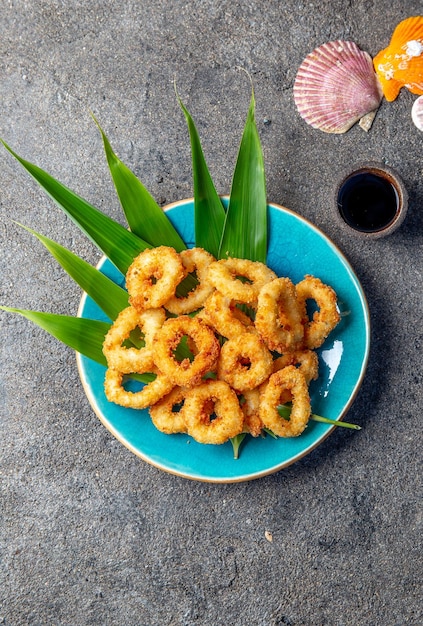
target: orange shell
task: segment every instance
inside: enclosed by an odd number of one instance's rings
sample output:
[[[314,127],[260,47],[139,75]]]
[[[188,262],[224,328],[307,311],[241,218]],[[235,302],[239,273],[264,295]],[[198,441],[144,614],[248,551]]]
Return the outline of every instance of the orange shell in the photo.
[[[382,86],[384,96],[389,101],[395,100],[401,88],[405,87],[414,94],[423,95],[423,16],[415,16],[406,19],[398,24],[393,33],[389,46],[377,54],[373,61],[375,70]]]

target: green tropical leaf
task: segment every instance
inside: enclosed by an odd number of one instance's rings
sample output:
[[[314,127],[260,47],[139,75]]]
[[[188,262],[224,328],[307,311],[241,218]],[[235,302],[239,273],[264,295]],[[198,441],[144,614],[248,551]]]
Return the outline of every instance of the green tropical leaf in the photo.
[[[315,414],[310,414],[310,420],[330,425],[356,430],[361,430],[361,427],[358,425],[346,422],[331,419],[320,416]],[[280,416],[284,419],[289,421],[292,409],[292,405],[278,405],[277,410]]]
[[[267,252],[267,207],[264,162],[259,136],[255,121],[255,105],[254,92],[252,92],[250,105],[242,137],[232,182],[230,197],[219,253],[219,258],[234,257],[266,262]]]
[[[187,122],[190,137],[192,157],[193,180],[194,192],[195,224],[195,235],[196,245],[207,250],[217,258],[225,219],[225,211],[221,200],[217,193],[204,157],[199,135],[193,119],[177,94],[178,100]]]
[[[19,309],[5,306],[0,306],[0,310],[21,315],[41,328],[66,345],[74,350],[100,364],[107,367],[107,363],[102,351],[102,347],[104,338],[110,327],[109,323],[90,319],[35,311]],[[155,379],[155,375],[150,373],[142,374],[134,374],[129,375],[129,377],[143,383],[148,383]]]
[[[17,155],[4,141],[0,139],[7,150],[25,169],[54,201],[99,248],[121,272],[125,274],[134,257],[147,248],[153,247],[98,210],[42,169]]]
[[[230,439],[232,445],[234,458],[236,461],[239,457],[241,445],[245,438],[247,434],[247,433],[243,432]]]
[[[101,364],[106,366],[106,360],[102,352],[102,346],[104,338],[110,327],[109,323],[77,317],[20,309],[0,305],[0,309],[10,313],[19,314],[31,321],[74,350]]]
[[[108,164],[117,193],[130,228],[136,235],[153,246],[167,245],[178,251],[186,249],[186,245],[164,212],[141,182],[135,175],[115,154],[107,137],[94,116],[92,116],[101,134]]]
[[[111,320],[115,319],[121,310],[128,306],[128,295],[127,291],[119,286],[95,268],[64,247],[30,228],[19,224],[21,226],[34,235],[47,249],[63,268],[73,279],[98,305]]]

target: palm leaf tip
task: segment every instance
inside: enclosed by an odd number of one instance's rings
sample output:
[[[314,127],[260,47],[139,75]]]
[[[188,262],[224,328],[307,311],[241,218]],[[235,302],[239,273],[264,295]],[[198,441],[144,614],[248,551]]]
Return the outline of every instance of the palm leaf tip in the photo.
[[[139,179],[135,175],[117,156],[111,146],[110,142],[95,116],[91,114],[101,134],[107,161],[112,179],[120,202],[131,231],[154,247],[159,246],[164,242],[179,252],[187,247],[185,243],[162,209]]]
[[[191,115],[178,94],[175,83],[175,90],[176,96],[187,123],[190,138],[192,159],[193,184],[194,190],[194,220],[196,245],[209,251],[213,256],[217,257],[225,219],[225,211],[221,200],[216,190],[205,159],[198,131]]]
[[[54,202],[61,209],[68,215],[77,226],[110,260],[122,273],[126,272],[134,257],[151,245],[100,211],[42,169],[19,156],[2,140],[3,145]]]
[[[78,352],[102,365],[106,365],[106,360],[102,351],[102,346],[104,338],[110,327],[109,323],[90,319],[22,309],[4,306],[0,306],[0,310],[7,312],[21,315],[41,328],[69,347]]]
[[[265,263],[267,256],[267,234],[268,236],[266,186],[263,156],[260,139],[255,120],[255,102],[254,91],[252,90],[251,99],[233,176],[229,203],[219,251],[219,258],[233,257],[244,258]]]
[[[45,247],[72,279],[92,298],[111,320],[114,320],[122,309],[128,306],[128,293],[101,272],[63,246],[30,228],[16,222],[20,226],[36,237]]]

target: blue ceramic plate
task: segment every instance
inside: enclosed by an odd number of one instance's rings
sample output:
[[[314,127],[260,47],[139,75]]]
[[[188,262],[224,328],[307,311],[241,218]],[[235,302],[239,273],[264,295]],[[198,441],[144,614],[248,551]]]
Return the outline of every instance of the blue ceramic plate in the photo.
[[[298,282],[307,274],[315,275],[335,288],[343,317],[339,324],[319,350],[319,379],[311,384],[310,391],[313,413],[341,421],[351,405],[362,381],[368,360],[370,325],[366,299],[357,277],[346,259],[331,241],[313,225],[289,210],[272,204],[269,208],[269,228],[268,265],[280,276],[289,276],[293,282]],[[311,421],[302,435],[292,439],[257,438],[245,437],[238,460],[234,460],[231,442],[220,446],[199,444],[184,434],[164,435],[153,426],[147,410],[126,409],[108,402],[103,391],[105,368],[83,356],[77,355],[81,379],[88,398],[95,412],[104,425],[120,442],[145,461],[162,470],[184,477],[202,481],[228,483],[254,479],[279,471],[308,454],[326,438],[335,427]],[[193,200],[185,200],[167,207],[167,214],[189,247],[194,244]],[[79,316],[93,319],[106,320],[103,313],[93,301],[84,294],[80,303]],[[98,268],[116,282],[123,285],[123,277],[107,259],[103,259]]]

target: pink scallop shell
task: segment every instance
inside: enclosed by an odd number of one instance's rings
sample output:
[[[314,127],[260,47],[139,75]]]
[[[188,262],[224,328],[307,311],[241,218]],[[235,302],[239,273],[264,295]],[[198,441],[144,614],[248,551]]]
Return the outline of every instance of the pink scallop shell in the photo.
[[[293,90],[295,104],[302,118],[313,127],[329,133],[344,133],[365,116],[374,113],[368,117],[366,131],[370,127],[372,119],[380,104],[382,97],[382,89],[374,70],[372,60],[369,54],[361,50],[354,42],[338,40],[326,43],[317,48],[306,57],[298,70]]]
[[[421,131],[423,131],[423,95],[416,99],[412,107],[412,120],[416,127]]]

